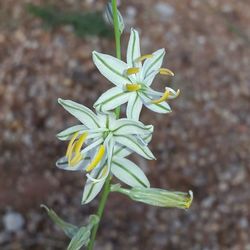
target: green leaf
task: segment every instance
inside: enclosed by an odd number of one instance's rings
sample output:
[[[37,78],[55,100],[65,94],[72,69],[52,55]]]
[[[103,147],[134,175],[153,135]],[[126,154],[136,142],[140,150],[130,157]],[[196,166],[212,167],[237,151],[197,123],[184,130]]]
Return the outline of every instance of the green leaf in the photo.
[[[94,215],[91,215],[89,220],[89,224],[86,226],[81,227],[78,231],[74,236],[71,241],[67,249],[68,250],[77,250],[81,249],[81,247],[89,245],[88,244],[90,239],[92,227],[99,222],[99,220],[98,216]]]
[[[82,10],[76,11],[63,11],[55,6],[46,4],[41,6],[32,4],[28,4],[27,7],[28,12],[34,16],[40,18],[44,23],[46,28],[53,28],[66,25],[71,25],[74,29],[76,35],[80,37],[93,36],[108,37],[112,37],[113,33],[112,29],[105,23],[102,12],[97,11],[93,12],[83,12]]]
[[[53,210],[48,208],[47,206],[43,205],[40,206],[45,209],[47,213],[50,218],[59,228],[63,230],[66,235],[71,238],[76,234],[79,229],[78,227],[72,224],[66,222],[57,215]]]

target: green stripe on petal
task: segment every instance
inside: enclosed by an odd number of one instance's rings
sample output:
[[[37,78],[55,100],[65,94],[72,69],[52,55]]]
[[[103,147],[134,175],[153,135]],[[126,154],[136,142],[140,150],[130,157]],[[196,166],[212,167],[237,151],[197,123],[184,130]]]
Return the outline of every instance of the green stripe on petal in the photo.
[[[62,131],[56,135],[58,139],[64,141],[64,140],[68,140],[72,137],[74,133],[81,131],[82,132],[86,132],[88,130],[86,126],[82,125],[77,125],[73,126]]]
[[[126,110],[126,114],[129,119],[135,120],[139,120],[139,117],[142,109],[143,103],[141,99],[141,98],[138,93],[133,93],[133,95],[131,95],[128,101],[127,109]]]
[[[145,79],[151,74],[155,71],[159,70],[162,64],[164,56],[165,56],[165,49],[160,49],[153,53],[153,57],[151,58],[146,59],[143,65],[142,71],[143,77],[143,79]],[[144,84],[151,85],[153,79],[151,78],[147,80],[149,81],[148,82],[144,82],[146,83]],[[154,74],[153,75],[154,77]]]
[[[115,87],[110,89],[101,95],[94,105],[94,107],[98,110],[102,111],[106,111],[114,109],[119,106],[125,103],[129,98],[130,93],[126,92],[125,93],[122,89]]]
[[[131,136],[119,135],[117,136],[115,136],[116,142],[117,142],[125,146],[135,152],[147,159],[151,159],[149,160],[155,159],[155,158],[153,154],[147,146],[144,146],[139,142]]]
[[[81,204],[86,204],[92,201],[98,194],[101,190],[105,182],[105,179],[101,181],[97,182],[94,182],[89,179],[88,179],[85,185]],[[94,169],[91,173],[91,177],[99,179],[102,175],[104,170],[105,170],[103,165],[103,167],[99,169]]]
[[[126,118],[122,118],[122,119],[117,120],[115,124],[116,126],[114,127],[112,131],[115,136],[118,135],[122,135],[135,134],[142,135],[150,133],[154,132],[153,131],[153,126],[151,125],[146,126],[142,123],[138,121],[134,121]]]
[[[139,32],[132,28],[131,30],[130,37],[127,50],[127,62],[128,66],[132,68],[133,67],[141,67],[141,62],[135,62],[135,60],[139,58],[141,56],[140,47]]]
[[[70,100],[64,100],[60,98],[58,99],[58,103],[62,105],[64,109],[65,109],[71,114],[78,119],[78,120],[89,128],[97,128],[99,127],[98,120],[97,116],[88,108],[80,104]]]
[[[125,146],[118,143],[114,146],[114,156],[121,157],[126,157],[131,154],[134,152],[130,149],[129,149]],[[143,139],[145,143],[149,143],[150,142],[152,138],[152,134],[147,134],[149,135],[142,136],[142,140]]]
[[[100,53],[99,53],[95,51],[93,53],[93,59],[94,63],[101,73],[103,75],[110,81],[117,86],[122,86],[131,81],[124,75],[125,69],[126,71],[128,67],[127,64],[120,60],[112,56]]]
[[[141,92],[140,95],[142,96],[144,105],[149,109],[155,112],[160,113],[170,113],[171,111],[171,109],[167,102],[164,102],[155,104],[151,103],[152,99],[151,97],[150,99],[150,96],[143,92]]]
[[[111,169],[112,173],[120,180],[126,184],[132,187],[150,187],[150,184],[147,178],[141,169],[135,164],[131,161],[127,159],[118,157],[115,157],[112,162]]]

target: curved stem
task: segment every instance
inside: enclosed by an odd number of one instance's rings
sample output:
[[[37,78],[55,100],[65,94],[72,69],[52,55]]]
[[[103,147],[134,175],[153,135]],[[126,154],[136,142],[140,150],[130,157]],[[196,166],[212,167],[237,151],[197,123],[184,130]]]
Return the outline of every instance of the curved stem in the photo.
[[[96,224],[93,229],[91,233],[91,238],[87,248],[89,250],[93,250],[94,244],[94,243],[99,226],[104,210],[110,191],[110,186],[111,176],[109,175],[106,180],[104,186],[101,198],[97,212],[97,214],[99,217],[99,223]],[[119,29],[118,17],[117,4],[116,0],[112,0],[112,10],[113,14],[114,32],[115,36],[116,54],[117,59],[121,59],[121,52],[120,37],[121,35]],[[115,109],[116,118],[118,119],[120,115],[120,106]]]

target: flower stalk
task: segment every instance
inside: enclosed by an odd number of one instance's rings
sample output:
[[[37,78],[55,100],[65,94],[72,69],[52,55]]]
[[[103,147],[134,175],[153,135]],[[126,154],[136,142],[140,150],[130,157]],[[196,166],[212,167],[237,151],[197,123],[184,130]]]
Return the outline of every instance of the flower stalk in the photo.
[[[78,120],[78,124],[70,127],[57,134],[58,140],[68,141],[68,146],[64,155],[57,160],[56,166],[61,169],[71,171],[84,171],[87,178],[84,187],[81,204],[88,204],[102,191],[96,215],[90,215],[88,225],[79,227],[71,224],[63,220],[52,210],[45,207],[49,216],[56,225],[60,227],[71,240],[67,250],[78,250],[85,245],[88,250],[93,250],[96,236],[110,192],[118,192],[138,202],[159,207],[188,209],[191,205],[193,198],[193,192],[178,192],[149,187],[150,183],[143,170],[127,157],[133,153],[137,154],[148,160],[156,159],[147,144],[151,141],[154,125],[146,125],[140,121],[140,114],[143,106],[157,113],[168,113],[172,111],[167,101],[177,97],[180,92],[166,86],[163,92],[157,91],[150,87],[157,74],[175,76],[172,71],[161,66],[165,55],[165,49],[163,48],[149,54],[141,54],[139,32],[132,27],[126,54],[126,61],[121,61],[121,44],[120,39],[124,25],[123,18],[117,8],[117,0],[109,0],[105,12],[109,21],[114,27],[116,57],[95,51],[92,54],[94,63],[102,75],[115,85],[100,96],[93,105],[94,111],[83,105],[70,100],[58,99],[58,103],[68,112]],[[124,188],[119,184],[111,185],[112,176],[127,185],[130,189]],[[122,104],[126,104],[126,117],[120,117],[121,108]]]
[[[94,244],[94,243],[99,226],[105,207],[110,191],[110,187],[111,175],[109,175],[104,184],[104,188],[102,193],[101,198],[97,212],[97,216],[99,216],[99,221],[92,229],[90,241],[87,248],[89,250],[93,250]],[[112,7],[113,17],[114,29],[115,39],[116,57],[121,60],[121,45],[120,38],[121,34],[119,28],[118,13],[117,6],[117,2],[116,0],[112,0]],[[115,108],[115,114],[117,119],[119,118],[120,114],[120,107]]]

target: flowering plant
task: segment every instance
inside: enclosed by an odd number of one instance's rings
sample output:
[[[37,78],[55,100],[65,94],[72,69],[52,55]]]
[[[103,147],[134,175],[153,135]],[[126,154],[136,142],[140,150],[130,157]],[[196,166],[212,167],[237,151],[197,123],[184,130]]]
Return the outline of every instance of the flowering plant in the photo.
[[[166,86],[164,92],[154,91],[151,86],[156,75],[160,74],[174,76],[173,72],[166,68],[162,68],[162,64],[165,53],[165,49],[160,49],[151,54],[141,55],[140,49],[139,34],[135,29],[131,29],[127,52],[127,62],[121,61],[120,36],[124,28],[122,17],[117,8],[116,1],[112,0],[112,4],[108,3],[106,10],[107,18],[114,26],[116,45],[116,57],[93,51],[93,61],[102,75],[116,86],[102,94],[94,104],[95,113],[83,105],[70,100],[58,99],[59,104],[81,123],[64,130],[57,135],[58,140],[69,141],[65,155],[56,162],[58,168],[71,171],[82,171],[86,173],[86,181],[82,198],[82,205],[90,202],[103,190],[97,213],[90,216],[87,226],[78,227],[64,221],[52,210],[43,205],[49,216],[71,239],[68,249],[75,250],[87,245],[88,250],[93,249],[96,234],[109,193],[116,192],[126,195],[133,200],[160,207],[174,207],[186,209],[190,207],[193,197],[192,193],[174,192],[156,188],[150,188],[150,183],[143,171],[127,157],[134,152],[148,160],[156,159],[147,144],[151,141],[153,130],[153,125],[145,125],[139,120],[141,111],[143,106],[157,113],[167,113],[172,111],[166,100],[176,98],[180,92]],[[110,184],[113,176],[130,187],[132,189],[125,189],[119,184]],[[126,103],[126,118],[121,118],[120,106]]]

